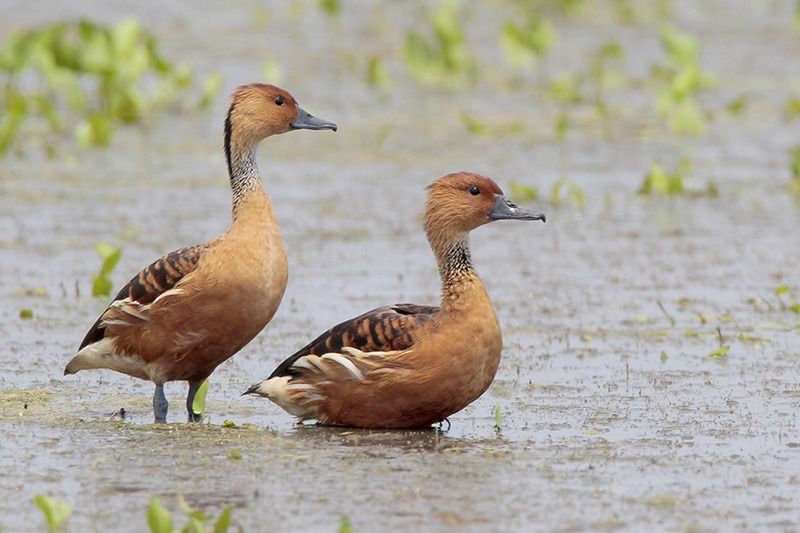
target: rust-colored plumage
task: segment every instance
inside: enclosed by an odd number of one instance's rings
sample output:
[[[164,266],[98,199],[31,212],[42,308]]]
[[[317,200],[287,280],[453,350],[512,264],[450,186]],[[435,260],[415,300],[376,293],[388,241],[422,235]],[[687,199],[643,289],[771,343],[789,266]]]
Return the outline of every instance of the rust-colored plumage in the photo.
[[[425,220],[426,234],[437,259],[443,287],[441,307],[404,304],[378,308],[335,326],[287,359],[264,381],[250,388],[247,392],[265,396],[301,419],[316,419],[323,423],[372,428],[409,428],[430,425],[462,409],[481,395],[492,382],[500,359],[502,338],[492,305],[481,281],[472,267],[468,244],[468,232],[484,224],[498,219],[543,220],[545,216],[527,211],[509,202],[491,179],[480,175],[464,172],[447,175],[429,186]]]
[[[190,384],[187,405],[190,421],[198,418],[192,409],[193,397],[199,386],[217,366],[237,352],[263,329],[275,313],[284,293],[288,275],[286,254],[270,200],[262,185],[255,159],[255,149],[263,138],[295,129],[337,129],[334,124],[315,118],[297,106],[294,98],[282,89],[270,85],[255,84],[239,87],[234,93],[226,120],[224,145],[233,195],[233,223],[223,235],[207,243],[177,250],[157,260],[131,279],[87,333],[76,356],[66,366],[65,375],[92,368],[106,368],[155,382],[154,411],[156,422],[166,422],[167,404],[162,385],[167,381],[186,380]]]

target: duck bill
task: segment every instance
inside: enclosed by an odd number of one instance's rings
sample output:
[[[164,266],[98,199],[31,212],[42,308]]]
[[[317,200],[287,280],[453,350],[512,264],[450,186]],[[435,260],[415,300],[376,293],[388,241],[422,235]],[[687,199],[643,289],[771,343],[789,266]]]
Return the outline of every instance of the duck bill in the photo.
[[[514,220],[537,220],[546,221],[546,216],[542,213],[537,213],[518,206],[504,196],[500,195],[497,199],[494,207],[489,216],[490,220],[503,220],[507,219]]]
[[[297,116],[291,124],[292,129],[327,130],[337,131],[337,125],[335,124],[313,116],[303,109],[302,108],[298,108]]]

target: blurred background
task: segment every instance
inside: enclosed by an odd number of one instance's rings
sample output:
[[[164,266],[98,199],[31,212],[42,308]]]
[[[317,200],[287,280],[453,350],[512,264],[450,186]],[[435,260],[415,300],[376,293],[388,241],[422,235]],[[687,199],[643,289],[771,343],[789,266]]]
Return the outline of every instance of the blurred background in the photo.
[[[800,357],[800,3],[795,1],[469,0],[363,2],[331,0],[212,2],[0,2],[0,425],[2,429],[0,525],[13,532],[62,523],[70,530],[143,530],[155,494],[180,527],[199,509],[207,528],[231,505],[233,528],[339,531],[420,528],[428,530],[794,529],[798,527]],[[506,346],[496,382],[485,395],[453,419],[450,431],[382,433],[299,427],[274,405],[238,395],[323,329],[373,307],[402,301],[436,303],[439,281],[421,229],[425,185],[455,169],[489,174],[516,201],[547,212],[547,225],[496,225],[474,232],[473,257],[497,308]],[[173,249],[213,238],[230,223],[230,196],[222,146],[222,125],[231,91],[241,83],[272,82],[290,91],[305,109],[340,126],[337,134],[298,132],[266,140],[259,150],[259,166],[277,211],[290,261],[290,281],[283,305],[264,333],[212,375],[207,408],[211,425],[150,427],[151,385],[105,371],[62,378],[63,367],[111,295],[140,268]],[[182,422],[183,383],[168,386],[172,421]]]

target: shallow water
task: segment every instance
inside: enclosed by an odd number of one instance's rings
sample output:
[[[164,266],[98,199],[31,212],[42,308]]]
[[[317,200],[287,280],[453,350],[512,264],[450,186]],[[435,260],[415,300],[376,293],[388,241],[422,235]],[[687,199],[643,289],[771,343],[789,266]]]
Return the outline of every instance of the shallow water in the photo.
[[[151,384],[108,372],[85,372],[65,378],[60,373],[106,301],[89,297],[97,240],[123,244],[124,255],[112,277],[117,287],[149,261],[177,247],[211,238],[226,228],[231,203],[219,139],[225,98],[207,115],[165,117],[150,128],[119,131],[110,150],[77,152],[65,145],[57,159],[45,160],[31,147],[24,158],[12,155],[0,167],[0,370],[0,526],[9,531],[41,530],[43,522],[30,498],[47,493],[72,504],[69,530],[142,530],[151,493],[176,512],[176,492],[209,513],[233,504],[235,521],[249,532],[266,529],[334,531],[346,512],[357,532],[381,528],[435,530],[796,530],[800,525],[800,317],[780,305],[774,288],[786,283],[800,299],[800,205],[788,191],[788,149],[798,141],[797,122],[785,123],[779,114],[788,95],[800,93],[800,34],[791,30],[792,1],[754,5],[747,2],[675,2],[674,21],[700,37],[702,65],[718,74],[718,85],[702,99],[715,118],[702,138],[680,139],[666,133],[653,113],[652,93],[637,87],[612,94],[613,115],[605,129],[586,106],[567,107],[573,123],[564,142],[553,140],[553,123],[561,108],[543,97],[534,79],[513,90],[504,88],[496,65],[474,90],[452,94],[418,89],[393,63],[394,92],[383,97],[363,84],[364,47],[390,57],[418,11],[402,3],[385,3],[367,18],[352,17],[348,2],[339,22],[329,22],[310,2],[298,15],[268,3],[269,23],[257,29],[250,21],[256,2],[221,9],[212,1],[199,8],[107,5],[93,15],[110,22],[133,12],[158,36],[167,54],[223,73],[227,88],[260,78],[265,58],[278,60],[287,86],[308,110],[341,125],[338,134],[301,132],[265,141],[258,158],[285,237],[292,272],[283,305],[265,332],[213,374],[207,407],[210,425],[184,425],[185,383],[167,384],[171,425],[152,426]],[[458,168],[487,173],[508,189],[512,180],[538,186],[548,224],[496,224],[474,232],[473,259],[493,296],[506,345],[495,384],[483,397],[453,418],[449,431],[386,432],[298,426],[274,405],[239,394],[322,329],[374,306],[401,301],[436,303],[439,281],[420,227],[425,184]],[[593,14],[558,21],[559,41],[542,68],[546,76],[587,69],[589,52],[613,37],[625,47],[625,73],[639,79],[661,58],[656,20],[620,25],[600,5]],[[692,159],[698,190],[713,178],[720,197],[646,198],[634,193],[653,160],[670,166],[684,156]],[[5,0],[0,30],[90,12],[83,1],[23,10],[24,3]],[[462,110],[497,124],[520,121],[524,131],[499,138],[471,135],[460,122]],[[548,205],[549,187],[561,176],[581,186],[587,198],[586,207]],[[476,3],[470,7],[469,35],[489,39],[504,15]],[[745,91],[751,102],[741,117],[726,116],[723,105]],[[476,50],[481,62],[491,64],[499,49],[494,45]],[[725,358],[709,357],[721,338],[731,349]],[[22,308],[33,309],[33,320],[18,319]],[[502,411],[502,428],[495,430],[495,406]]]

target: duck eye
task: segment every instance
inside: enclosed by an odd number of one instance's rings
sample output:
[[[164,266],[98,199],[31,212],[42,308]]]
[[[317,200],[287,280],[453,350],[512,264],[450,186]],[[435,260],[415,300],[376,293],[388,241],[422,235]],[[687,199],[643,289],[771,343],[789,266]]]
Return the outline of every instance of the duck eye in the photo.
[[[282,96],[278,96],[274,98],[274,102],[276,105],[281,106],[284,104],[284,99]]]
[[[476,186],[472,185],[468,190],[468,191],[471,195],[476,196],[480,194],[480,189]]]

